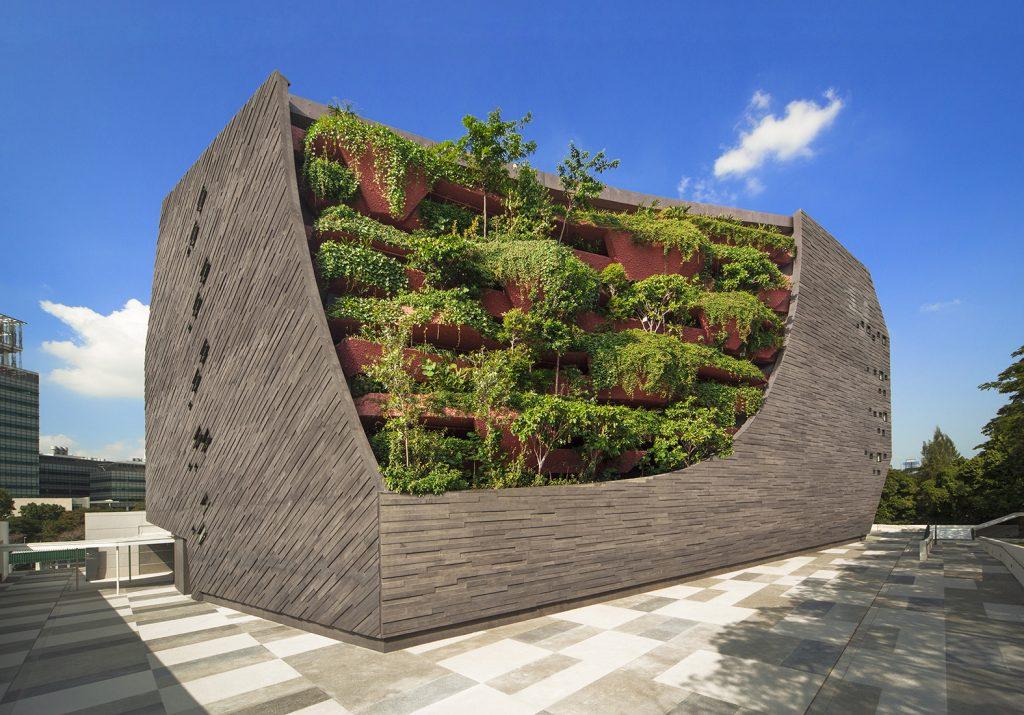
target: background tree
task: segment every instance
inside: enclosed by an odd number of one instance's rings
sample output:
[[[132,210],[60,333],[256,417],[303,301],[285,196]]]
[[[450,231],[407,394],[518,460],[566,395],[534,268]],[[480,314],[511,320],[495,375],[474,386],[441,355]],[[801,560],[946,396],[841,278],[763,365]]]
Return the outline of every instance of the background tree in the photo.
[[[604,150],[597,152],[592,158],[589,152],[578,148],[573,141],[569,141],[568,154],[557,167],[560,182],[568,202],[559,241],[564,238],[565,228],[574,209],[588,206],[590,200],[598,196],[605,186],[596,176],[604,172],[619,167],[620,160],[607,160]]]
[[[488,192],[504,193],[509,181],[508,165],[529,156],[536,150],[536,142],[524,140],[519,131],[533,119],[529,112],[520,120],[502,121],[500,108],[496,108],[488,114],[486,121],[467,114],[462,120],[467,133],[457,141],[456,145],[465,155],[466,164],[476,186],[483,191],[483,231],[486,239],[488,228]]]
[[[7,520],[12,516],[14,508],[14,501],[9,492],[5,488],[0,488],[0,521]]]

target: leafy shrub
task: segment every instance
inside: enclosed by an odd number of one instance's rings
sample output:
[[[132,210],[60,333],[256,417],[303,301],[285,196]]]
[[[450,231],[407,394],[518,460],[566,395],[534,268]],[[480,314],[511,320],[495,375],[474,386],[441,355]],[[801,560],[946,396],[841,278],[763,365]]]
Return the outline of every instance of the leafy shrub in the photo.
[[[745,385],[735,386],[713,382],[701,381],[694,386],[694,395],[697,405],[708,408],[714,411],[716,423],[725,428],[733,427],[736,423],[739,416],[747,417],[757,412],[763,403],[764,395],[761,388]]]
[[[310,190],[316,197],[332,204],[350,201],[354,199],[359,187],[358,182],[353,172],[341,163],[329,158],[308,155],[304,161],[303,174]]]
[[[751,346],[765,347],[764,343],[766,339],[773,340],[777,331],[781,326],[781,321],[777,314],[751,293],[739,291],[729,292],[706,292],[700,295],[695,305],[702,310],[717,340],[725,340],[728,325],[734,320],[739,339]],[[749,340],[753,334],[755,340]]]
[[[659,332],[670,324],[685,325],[694,322],[689,312],[702,291],[698,281],[678,275],[655,275],[635,283],[620,285],[614,290],[608,306],[608,311],[611,316],[618,319],[635,319],[640,320],[645,330]]]
[[[795,243],[792,236],[784,234],[775,227],[766,225],[750,226],[737,219],[729,217],[713,217],[688,213],[686,207],[671,207],[664,210],[663,214],[668,218],[674,218],[691,223],[711,239],[743,246],[750,246],[762,249],[783,249],[795,252]]]
[[[424,226],[428,230],[436,234],[456,233],[460,234],[468,232],[476,233],[475,227],[479,217],[471,211],[461,206],[455,204],[424,199],[419,205],[420,216]]]
[[[533,309],[549,317],[566,319],[581,311],[593,308],[597,302],[599,282],[596,273],[576,257],[570,249],[551,240],[511,240],[486,242],[480,245],[482,265],[502,285],[516,285],[523,289],[534,304]]]
[[[630,232],[635,240],[640,243],[662,245],[667,253],[672,248],[677,248],[685,259],[697,252],[705,250],[708,240],[698,228],[688,221],[672,217],[651,208],[642,207],[635,213],[618,213],[606,211],[580,211],[579,214],[584,220],[594,224]]]
[[[586,338],[587,350],[590,356],[590,372],[595,389],[609,389],[620,385],[627,393],[638,389],[654,394],[670,397],[681,395],[689,389],[696,376],[697,366],[689,346],[672,336],[638,330],[594,334]]]
[[[396,228],[378,222],[357,212],[344,204],[326,208],[314,224],[316,231],[321,235],[337,232],[345,234],[368,246],[374,241],[402,248],[412,248],[416,242],[414,237]]]
[[[438,149],[422,146],[400,136],[385,126],[360,119],[348,109],[333,106],[330,111],[318,119],[308,130],[305,145],[305,154],[307,161],[316,155],[316,149],[319,143],[335,144],[343,147],[354,156],[361,157],[368,149],[373,151],[376,179],[387,198],[392,215],[398,216],[404,208],[406,176],[410,166],[422,168],[430,184],[439,177],[456,173],[452,154],[447,146]]]
[[[732,440],[730,434],[716,422],[714,409],[697,407],[692,397],[667,408],[657,424],[654,437],[644,459],[645,468],[658,473],[684,468],[714,456],[728,456],[731,452]]]
[[[716,280],[716,287],[723,291],[757,291],[783,287],[788,283],[777,265],[762,250],[749,246],[737,246],[721,244],[711,244],[712,256],[722,262]]]
[[[457,286],[469,286],[478,287],[483,281],[483,275],[478,256],[477,243],[466,236],[461,234],[448,233],[437,235],[424,234],[415,236],[413,251],[409,258],[410,265],[425,272],[427,284],[442,288],[451,288]]]
[[[322,277],[328,281],[343,278],[361,285],[369,286],[380,290],[387,294],[393,294],[407,287],[407,279],[402,267],[397,261],[369,248],[356,244],[327,241],[319,247],[317,259]]]

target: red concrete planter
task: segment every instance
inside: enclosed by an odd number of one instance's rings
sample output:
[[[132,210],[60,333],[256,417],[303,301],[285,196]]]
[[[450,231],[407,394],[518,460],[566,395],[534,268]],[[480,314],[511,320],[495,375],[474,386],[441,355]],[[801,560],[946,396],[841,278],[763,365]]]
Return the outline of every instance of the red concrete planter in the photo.
[[[707,344],[711,342],[707,329],[695,327],[683,327],[679,336],[682,342]]]
[[[609,265],[615,262],[611,257],[577,249],[573,249],[574,255],[593,270],[599,273]]]
[[[497,343],[487,339],[476,329],[468,325],[456,325],[432,322],[428,324],[417,325],[412,327],[412,340],[416,343],[427,343],[437,346],[456,350],[469,351],[475,350],[484,346],[495,347]]]
[[[354,319],[334,318],[329,317],[328,322],[332,340],[336,344],[345,338],[354,335],[358,333],[362,325],[360,321]]]
[[[432,429],[448,429],[462,431],[474,430],[474,418],[452,408],[444,408],[440,413],[428,413],[422,416],[422,425]],[[375,421],[394,416],[385,409],[388,398],[388,393],[369,393],[354,400],[357,413],[363,421]]]
[[[794,256],[792,252],[783,248],[773,248],[768,251],[769,258],[780,267],[784,267],[790,264],[794,260]]]
[[[666,253],[663,246],[655,244],[646,244],[635,242],[631,233],[616,230],[607,232],[605,239],[608,254],[614,261],[622,264],[628,278],[632,280],[641,280],[657,274],[677,274],[689,277],[698,273],[703,265],[702,257],[699,253],[684,258],[678,249],[672,248]]]
[[[407,278],[410,290],[415,292],[421,290],[425,281],[425,273],[416,269],[406,268],[404,271]]]
[[[593,311],[583,311],[575,316],[575,322],[578,327],[588,332],[597,332],[606,326],[609,322],[605,317]]]
[[[354,337],[347,337],[337,343],[336,348],[343,371],[348,378],[365,372],[366,368],[376,363],[380,360],[383,350],[380,344]],[[445,358],[412,348],[406,348],[403,352],[414,373],[414,377],[418,380],[423,378],[421,367],[427,361],[442,363],[446,362]],[[455,364],[461,367],[468,367],[469,363],[463,360],[454,360]]]
[[[731,319],[724,327],[726,338],[722,346],[724,350],[731,352],[737,352],[742,346],[743,342],[738,335],[738,331],[735,319]],[[708,337],[714,342],[722,329],[720,326],[712,326],[703,312],[699,311],[699,319]]]
[[[431,190],[435,196],[469,208],[479,213],[483,213],[484,203],[484,192],[476,189],[465,187],[443,179],[438,179]],[[503,212],[503,203],[501,198],[493,194],[487,194],[487,207],[488,217]]]
[[[491,289],[485,289],[481,295],[481,303],[484,310],[493,317],[500,318],[513,307],[508,297],[505,292]]]
[[[528,294],[529,292],[527,288],[519,284],[511,284],[504,287],[505,292],[511,305],[524,311],[528,311],[532,306],[533,302]]]
[[[757,364],[767,364],[773,362],[777,355],[779,349],[776,345],[753,352],[750,356],[750,359]]]
[[[291,127],[291,136],[293,148],[293,152],[296,154],[304,154],[305,140],[307,131],[293,125]]]
[[[779,288],[777,289],[765,290],[758,292],[758,298],[774,311],[781,314],[788,314],[791,298],[791,292],[789,288]]]
[[[370,247],[377,251],[395,258],[404,259],[411,253],[411,250],[400,246],[375,239],[371,241]],[[355,243],[361,244],[362,242],[349,234],[341,231],[327,231],[320,233],[317,237],[317,248],[320,243],[327,241]]]
[[[766,384],[766,380],[764,376],[754,379],[740,378],[735,375],[717,367],[707,366],[699,367],[698,375],[701,379],[733,384],[746,384],[758,386]]]
[[[629,450],[622,453],[617,457],[608,461],[603,465],[605,469],[611,470],[621,474],[628,473],[635,469],[646,454],[646,450]]]
[[[551,237],[557,241],[561,237],[563,243],[572,246],[583,246],[586,252],[591,249],[595,251],[602,250],[605,245],[605,237],[610,228],[585,223],[579,224],[570,222],[566,227],[563,235],[562,230],[563,220],[556,220],[555,227]]]
[[[340,145],[338,148],[347,165],[353,169],[359,177],[360,197],[357,201],[357,209],[375,218],[401,221],[407,218],[427,194],[430,188],[426,175],[422,168],[414,165],[409,165],[406,170],[404,190],[405,202],[398,215],[392,215],[387,196],[387,190],[383,181],[379,181],[375,164],[375,150],[371,145],[358,157]]]

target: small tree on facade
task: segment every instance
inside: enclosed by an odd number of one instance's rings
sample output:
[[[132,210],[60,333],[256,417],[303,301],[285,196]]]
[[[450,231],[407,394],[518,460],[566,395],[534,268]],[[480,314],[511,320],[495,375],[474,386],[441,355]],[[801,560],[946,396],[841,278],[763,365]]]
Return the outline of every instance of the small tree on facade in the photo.
[[[559,178],[568,203],[565,214],[565,218],[559,238],[559,242],[563,240],[566,226],[574,209],[587,207],[590,200],[598,196],[605,186],[596,176],[606,171],[618,167],[621,162],[617,159],[608,161],[603,150],[591,157],[589,152],[578,148],[574,142],[570,141],[566,158],[557,167]]]
[[[524,140],[519,131],[533,119],[529,112],[520,120],[502,121],[500,107],[489,113],[486,121],[467,114],[462,120],[467,133],[457,141],[457,146],[465,155],[466,163],[474,182],[483,193],[483,231],[486,239],[488,228],[488,192],[502,192],[509,181],[507,165],[519,161],[536,151],[536,142]]]

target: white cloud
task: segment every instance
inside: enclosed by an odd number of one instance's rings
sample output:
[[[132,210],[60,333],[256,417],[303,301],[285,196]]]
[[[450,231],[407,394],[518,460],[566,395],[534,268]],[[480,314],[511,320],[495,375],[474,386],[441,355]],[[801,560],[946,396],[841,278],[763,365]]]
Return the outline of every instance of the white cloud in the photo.
[[[71,455],[113,460],[128,460],[134,458],[145,458],[145,437],[115,441],[97,448],[82,446],[77,439],[63,434],[54,434],[52,435],[39,435],[39,452],[46,454],[51,454],[51,447],[56,446],[67,447]]]
[[[770,106],[772,99],[771,95],[768,93],[758,89],[751,98],[749,105],[752,109],[761,110],[765,110]]]
[[[749,195],[757,195],[761,193],[765,190],[765,186],[761,180],[756,177],[748,177],[745,182],[746,190]]]
[[[821,105],[811,100],[796,100],[787,104],[784,117],[768,114],[752,120],[752,129],[741,132],[739,144],[718,157],[714,165],[714,173],[717,178],[745,175],[759,168],[767,161],[773,159],[781,162],[812,155],[811,144],[820,133],[831,125],[843,106],[843,102],[832,89],[824,94],[828,104]],[[770,96],[760,90],[751,97],[750,108],[765,110],[770,102]]]
[[[961,305],[962,301],[958,298],[950,300],[924,304],[920,306],[920,312],[925,313],[930,313],[939,312]]]
[[[73,453],[77,443],[75,439],[67,435],[61,434],[54,434],[50,435],[40,434],[39,439],[39,449],[40,453],[51,454],[51,447],[66,447]]]
[[[736,193],[725,190],[718,186],[712,178],[705,179],[701,178],[694,179],[688,176],[683,176],[677,185],[677,191],[679,198],[704,203],[728,205],[737,203]]]
[[[41,308],[74,329],[75,340],[43,342],[44,351],[64,361],[67,365],[49,372],[50,379],[77,393],[93,397],[125,397],[142,398],[144,394],[144,356],[149,307],[134,299],[129,299],[122,308],[107,315],[100,314],[87,307],[73,307],[47,301],[40,302]]]

